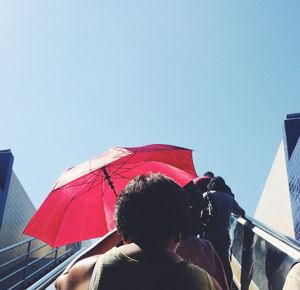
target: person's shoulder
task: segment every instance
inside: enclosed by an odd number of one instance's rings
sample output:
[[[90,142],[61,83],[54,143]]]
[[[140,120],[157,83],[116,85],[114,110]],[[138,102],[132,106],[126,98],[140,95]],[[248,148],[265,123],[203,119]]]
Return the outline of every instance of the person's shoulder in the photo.
[[[211,290],[213,289],[220,290],[222,289],[219,284],[207,271],[200,267],[191,263],[188,263],[186,269],[187,272],[189,272],[190,280],[191,284],[189,289],[204,289]],[[201,286],[200,288],[197,286]]]
[[[182,240],[182,244],[185,246],[194,247],[199,247],[207,249],[211,249],[212,247],[212,246],[211,242],[205,239],[194,236],[187,236]]]
[[[58,277],[55,283],[55,288],[61,290],[82,289],[87,286],[86,290],[87,289],[89,284],[92,273],[95,265],[100,255],[96,255],[81,260],[74,264],[70,270],[62,275]]]
[[[196,278],[198,281],[199,277],[201,279],[205,279],[206,275],[209,275],[206,270],[190,262],[189,261],[186,265],[185,269],[185,273],[189,276]]]

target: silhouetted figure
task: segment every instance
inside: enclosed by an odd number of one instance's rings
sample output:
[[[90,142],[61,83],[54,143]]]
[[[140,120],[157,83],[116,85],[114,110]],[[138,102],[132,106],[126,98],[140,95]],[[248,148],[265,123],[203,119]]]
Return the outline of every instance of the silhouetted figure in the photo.
[[[205,270],[213,277],[218,281],[223,290],[228,290],[228,284],[223,265],[217,253],[211,243],[207,240],[198,237],[199,235],[199,216],[196,216],[193,212],[194,205],[192,203],[190,206],[190,212],[188,226],[185,233],[183,233],[182,240],[177,250],[177,252],[180,256]],[[200,232],[202,232],[201,228]]]
[[[208,185],[208,189],[211,193],[213,197],[214,204],[215,210],[214,222],[209,225],[205,232],[204,237],[210,241],[213,245],[219,256],[223,264],[227,278],[228,283],[230,288],[232,281],[232,271],[230,266],[229,257],[229,250],[231,242],[230,235],[230,224],[231,212],[239,216],[244,216],[245,212],[238,204],[235,200],[232,192],[229,186],[225,182],[223,178],[218,176],[211,179],[210,183]]]
[[[203,193],[207,192],[207,187],[214,175],[211,171],[206,171],[202,177],[197,177],[190,182],[186,185],[184,187],[188,195],[189,202],[190,206],[190,217],[193,222],[188,224],[190,228],[192,223],[193,230],[192,231],[195,232],[202,237],[205,229],[205,225],[201,222],[200,218],[202,207],[203,209],[202,203],[203,205]],[[190,231],[191,232],[191,228]]]

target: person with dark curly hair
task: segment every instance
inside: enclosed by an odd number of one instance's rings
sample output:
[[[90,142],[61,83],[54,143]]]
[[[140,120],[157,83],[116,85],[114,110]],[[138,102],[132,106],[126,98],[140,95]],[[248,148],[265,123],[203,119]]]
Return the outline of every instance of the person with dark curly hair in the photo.
[[[75,264],[64,278],[56,283],[57,289],[99,289],[103,290],[110,289],[123,290],[127,289],[156,290],[170,289],[174,290],[185,289],[194,290],[221,289],[217,281],[204,270],[192,264],[176,254],[176,250],[181,240],[181,234],[185,229],[188,216],[188,204],[185,192],[179,185],[169,178],[160,174],[150,174],[137,177],[130,181],[126,187],[118,197],[115,208],[115,219],[117,230],[121,234],[124,244],[119,247],[115,247],[104,254],[84,259]]]
[[[136,244],[144,248],[149,248],[161,247],[163,243],[171,238],[176,238],[186,228],[188,220],[188,202],[185,193],[177,183],[163,175],[157,174],[152,174],[148,175],[143,175],[136,178],[130,182],[118,197],[115,207],[115,220],[117,229],[125,241],[133,237]]]

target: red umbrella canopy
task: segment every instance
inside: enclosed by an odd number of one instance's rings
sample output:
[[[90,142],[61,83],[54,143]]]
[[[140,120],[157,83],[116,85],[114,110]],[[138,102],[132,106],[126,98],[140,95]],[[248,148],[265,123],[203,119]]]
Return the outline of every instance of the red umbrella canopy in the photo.
[[[176,181],[179,185],[183,186],[197,176],[192,159],[192,151],[188,149],[169,145],[154,144],[140,147],[129,148],[125,147],[118,147],[110,149],[97,157],[72,168],[68,169],[60,176],[46,199],[25,228],[24,233],[44,241],[54,247],[101,236],[114,228],[114,206],[116,201],[116,197],[133,177],[151,172],[163,173]]]

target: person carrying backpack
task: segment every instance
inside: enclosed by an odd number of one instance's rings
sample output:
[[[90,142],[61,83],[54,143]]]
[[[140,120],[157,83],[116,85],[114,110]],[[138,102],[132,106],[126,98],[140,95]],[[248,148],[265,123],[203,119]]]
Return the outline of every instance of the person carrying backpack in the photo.
[[[212,178],[208,186],[208,192],[203,194],[203,199],[202,207],[204,207],[201,212],[202,216],[201,217],[203,223],[206,223],[206,229],[204,233],[204,238],[210,241],[213,245],[223,264],[229,287],[231,287],[232,279],[232,272],[229,260],[229,250],[231,242],[230,235],[230,222],[231,212],[238,216],[245,216],[245,212],[239,205],[234,198],[234,196],[229,186],[227,185],[222,177],[217,176],[217,177]],[[207,206],[203,205],[206,201]],[[208,217],[205,217],[205,211],[206,213]]]
[[[207,206],[205,203],[205,199],[203,196],[204,193],[207,192],[207,187],[209,183],[214,176],[213,172],[208,171],[203,174],[203,177],[197,177],[183,187],[187,193],[190,206],[190,212],[191,218],[194,222],[188,226],[192,227],[191,231],[197,236],[203,237],[203,234],[206,228],[206,223],[201,217],[202,213],[204,216],[203,208]]]

